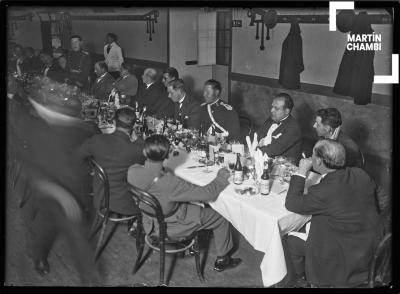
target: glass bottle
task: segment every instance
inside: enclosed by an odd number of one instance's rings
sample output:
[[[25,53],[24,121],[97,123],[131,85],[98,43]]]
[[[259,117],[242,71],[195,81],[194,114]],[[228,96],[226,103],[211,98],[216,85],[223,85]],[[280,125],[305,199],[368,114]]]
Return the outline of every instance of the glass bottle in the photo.
[[[261,177],[260,186],[260,193],[263,195],[268,195],[270,192],[270,183],[268,169],[268,163],[266,162],[264,162],[264,168],[263,173]]]
[[[234,169],[234,176],[233,180],[234,184],[235,184],[239,185],[243,183],[243,170],[240,158],[240,153],[237,153],[237,158],[236,163]]]

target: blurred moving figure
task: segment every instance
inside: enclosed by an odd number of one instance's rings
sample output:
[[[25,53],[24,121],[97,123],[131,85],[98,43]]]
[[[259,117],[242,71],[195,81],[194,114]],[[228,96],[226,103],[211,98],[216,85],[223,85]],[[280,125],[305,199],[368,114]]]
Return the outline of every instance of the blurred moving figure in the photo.
[[[82,280],[91,284],[98,282],[97,271],[94,264],[93,252],[87,240],[85,212],[89,210],[91,203],[85,183],[89,172],[76,159],[72,151],[87,138],[100,131],[92,125],[86,123],[78,118],[81,107],[79,100],[62,100],[58,97],[47,95],[48,104],[38,107],[38,103],[30,99],[37,113],[33,116],[27,108],[18,117],[18,133],[27,142],[28,148],[23,149],[18,156],[24,161],[24,166],[19,184],[27,193],[23,193],[20,205],[30,233],[28,239],[29,251],[34,262],[35,270],[42,275],[49,273],[50,269],[47,258],[57,236],[64,235],[71,250],[71,255],[76,268]]]

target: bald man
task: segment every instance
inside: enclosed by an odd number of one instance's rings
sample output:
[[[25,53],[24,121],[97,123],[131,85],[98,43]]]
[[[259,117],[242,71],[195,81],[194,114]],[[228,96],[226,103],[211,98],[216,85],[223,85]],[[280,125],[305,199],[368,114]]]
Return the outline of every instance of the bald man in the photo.
[[[152,68],[146,68],[142,76],[143,84],[139,86],[138,92],[133,100],[133,103],[138,102],[140,107],[146,106],[148,115],[154,115],[158,112],[159,104],[161,98],[164,90],[164,87],[161,82],[158,81],[158,75],[156,70]]]

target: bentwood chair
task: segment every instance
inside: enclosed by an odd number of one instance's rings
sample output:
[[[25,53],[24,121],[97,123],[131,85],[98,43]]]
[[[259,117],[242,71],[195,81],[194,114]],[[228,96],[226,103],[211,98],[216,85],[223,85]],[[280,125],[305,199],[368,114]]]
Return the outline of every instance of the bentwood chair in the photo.
[[[92,158],[89,158],[94,170],[94,176],[99,178],[103,186],[104,195],[103,196],[103,204],[97,211],[92,224],[89,236],[91,240],[97,233],[101,229],[99,237],[97,243],[96,247],[95,260],[97,261],[106,246],[114,234],[118,225],[122,223],[127,223],[128,227],[128,232],[130,228],[132,228],[133,224],[137,217],[137,215],[124,215],[117,213],[111,211],[109,207],[110,199],[110,190],[108,178],[107,174],[101,166]],[[108,233],[106,235],[107,227],[110,221],[111,227]]]
[[[138,219],[137,230],[137,250],[138,248],[137,259],[134,268],[134,273],[138,272],[145,244],[152,250],[160,251],[160,261],[159,284],[160,285],[166,286],[168,282],[164,275],[165,267],[165,254],[173,254],[175,259],[177,254],[181,254],[188,250],[195,256],[196,270],[201,283],[205,282],[200,263],[199,236],[199,232],[196,232],[189,236],[183,238],[175,239],[168,236],[167,231],[167,225],[165,219],[173,214],[177,211],[173,211],[167,215],[164,215],[160,204],[156,197],[130,184],[129,189],[132,196],[138,204],[142,214]],[[142,223],[142,217],[145,215],[156,220],[159,228],[159,235],[147,235],[144,231]]]

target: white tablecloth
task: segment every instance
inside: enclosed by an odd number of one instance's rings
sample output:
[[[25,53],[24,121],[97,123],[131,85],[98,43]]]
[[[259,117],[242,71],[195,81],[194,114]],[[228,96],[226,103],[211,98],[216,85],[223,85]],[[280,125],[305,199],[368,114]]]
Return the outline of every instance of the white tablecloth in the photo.
[[[239,186],[231,184],[219,195],[217,200],[208,204],[229,221],[246,239],[255,249],[265,253],[265,254],[260,266],[264,286],[268,287],[281,281],[285,276],[287,272],[281,237],[291,231],[295,231],[301,228],[310,218],[309,216],[303,216],[287,211],[284,205],[287,191],[279,194],[272,192],[265,197],[260,194],[252,196],[238,194],[233,190]],[[215,166],[209,167],[210,173],[204,173],[205,167],[188,169],[187,166],[195,166],[200,164],[196,162],[189,156],[181,151],[179,156],[173,157],[164,164],[175,171],[176,175],[192,183],[200,185],[205,185],[212,181],[216,175],[216,171],[221,167]]]

